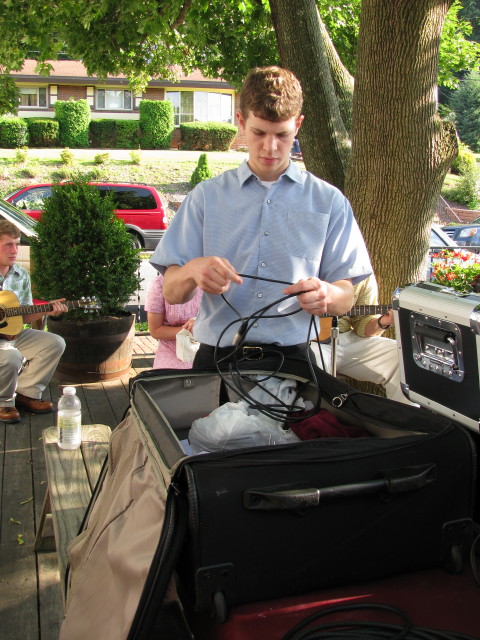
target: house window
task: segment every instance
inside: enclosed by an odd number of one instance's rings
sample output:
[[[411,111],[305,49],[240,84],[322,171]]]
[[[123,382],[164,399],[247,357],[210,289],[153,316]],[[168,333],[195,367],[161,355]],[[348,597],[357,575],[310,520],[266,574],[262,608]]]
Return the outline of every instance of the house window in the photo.
[[[47,87],[20,87],[20,106],[25,107],[36,107],[47,108]]]
[[[182,123],[196,121],[209,121],[232,122],[232,95],[228,94],[209,92],[181,91],[166,91],[166,99],[171,101],[174,107],[174,118],[175,126],[179,126]]]
[[[132,95],[131,91],[123,90],[117,90],[97,89],[97,109],[116,110],[132,110]]]

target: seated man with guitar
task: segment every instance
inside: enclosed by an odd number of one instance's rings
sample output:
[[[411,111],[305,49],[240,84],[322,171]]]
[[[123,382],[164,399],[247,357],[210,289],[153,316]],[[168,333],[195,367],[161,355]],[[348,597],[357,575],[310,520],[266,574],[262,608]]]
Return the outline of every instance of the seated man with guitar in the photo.
[[[20,421],[19,407],[34,413],[48,413],[52,411],[52,403],[41,399],[42,394],[54,372],[65,347],[64,339],[48,332],[31,329],[23,329],[23,323],[30,323],[45,315],[57,316],[68,310],[63,300],[56,300],[49,303],[49,313],[31,313],[8,320],[7,307],[22,305],[32,305],[32,297],[30,277],[27,271],[15,263],[20,239],[20,231],[10,221],[0,220],[0,290],[0,367],[0,422],[13,423]]]
[[[354,306],[349,313],[338,319],[339,336],[337,342],[336,373],[361,381],[367,381],[383,385],[388,398],[405,403],[412,404],[401,392],[397,342],[392,339],[382,337],[383,332],[393,325],[393,313],[390,307],[378,305],[378,287],[375,279],[373,275],[354,286]],[[330,327],[332,318],[321,319],[320,342],[311,342],[318,366],[323,368],[322,357],[326,370],[330,371],[331,365]],[[330,322],[326,328],[324,319]]]

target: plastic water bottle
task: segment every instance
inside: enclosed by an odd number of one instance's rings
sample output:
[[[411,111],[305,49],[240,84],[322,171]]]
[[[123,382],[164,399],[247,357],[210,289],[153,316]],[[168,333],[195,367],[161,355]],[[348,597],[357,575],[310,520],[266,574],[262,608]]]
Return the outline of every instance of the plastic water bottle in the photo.
[[[71,450],[76,449],[80,446],[82,433],[81,426],[81,402],[77,396],[75,387],[64,387],[62,396],[58,402],[57,425],[58,436],[57,440],[59,448]]]

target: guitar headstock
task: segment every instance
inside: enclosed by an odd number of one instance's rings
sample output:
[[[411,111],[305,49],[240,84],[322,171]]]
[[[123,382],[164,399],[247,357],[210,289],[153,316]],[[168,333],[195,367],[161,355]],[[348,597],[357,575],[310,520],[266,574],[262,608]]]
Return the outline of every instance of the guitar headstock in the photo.
[[[100,301],[95,295],[90,297],[83,297],[78,301],[79,305],[79,308],[83,308],[86,313],[97,310],[101,309],[102,305]]]

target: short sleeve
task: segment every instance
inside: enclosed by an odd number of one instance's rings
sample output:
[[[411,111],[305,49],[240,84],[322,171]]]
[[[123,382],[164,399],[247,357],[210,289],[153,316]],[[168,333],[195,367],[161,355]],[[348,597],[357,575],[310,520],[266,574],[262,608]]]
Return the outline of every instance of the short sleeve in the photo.
[[[165,300],[163,296],[163,282],[164,280],[163,275],[159,274],[151,282],[146,296],[145,305],[145,311],[155,313],[165,313],[166,308],[165,305]]]

